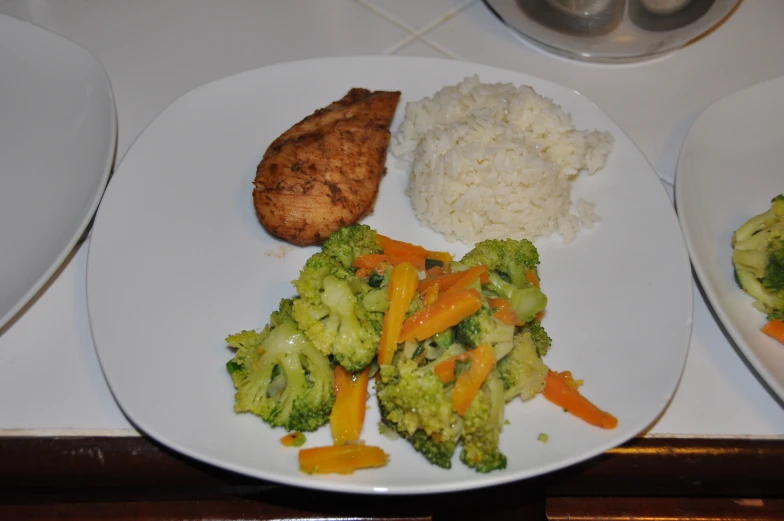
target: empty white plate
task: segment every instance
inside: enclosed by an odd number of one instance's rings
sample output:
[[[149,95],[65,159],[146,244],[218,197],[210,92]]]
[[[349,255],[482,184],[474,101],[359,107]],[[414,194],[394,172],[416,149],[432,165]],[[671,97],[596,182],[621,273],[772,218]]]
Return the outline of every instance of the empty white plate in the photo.
[[[0,14],[0,245],[0,328],[13,318],[42,287],[66,258],[90,222],[108,180],[114,156],[116,140],[116,121],[114,100],[108,78],[101,64],[88,52],[71,41],[29,23]]]

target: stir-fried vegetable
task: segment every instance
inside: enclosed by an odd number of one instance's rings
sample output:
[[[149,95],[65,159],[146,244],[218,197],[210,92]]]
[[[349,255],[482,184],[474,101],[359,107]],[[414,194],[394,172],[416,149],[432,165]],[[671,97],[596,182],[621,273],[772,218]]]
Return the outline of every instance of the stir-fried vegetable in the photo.
[[[329,422],[335,445],[298,450],[300,467],[306,473],[345,473],[386,465],[388,456],[381,447],[368,446],[362,441],[370,382],[372,375],[384,430],[405,439],[431,463],[449,469],[458,446],[460,462],[481,473],[505,468],[507,460],[499,448],[506,404],[518,396],[523,402],[540,394],[587,422],[602,428],[615,428],[618,420],[582,396],[570,372],[551,372],[542,360],[552,343],[540,322],[547,300],[540,283],[538,250],[528,241],[482,241],[458,262],[450,254],[386,237],[363,225],[352,225],[334,233],[319,252],[309,258],[294,285],[299,295],[283,300],[262,331],[245,331],[229,337],[228,342],[238,353],[226,366],[237,388],[235,410],[256,414],[271,425],[294,431],[279,439],[284,446],[299,447],[305,442],[301,430],[312,431]],[[773,320],[762,330],[775,338],[784,339],[784,323]]]

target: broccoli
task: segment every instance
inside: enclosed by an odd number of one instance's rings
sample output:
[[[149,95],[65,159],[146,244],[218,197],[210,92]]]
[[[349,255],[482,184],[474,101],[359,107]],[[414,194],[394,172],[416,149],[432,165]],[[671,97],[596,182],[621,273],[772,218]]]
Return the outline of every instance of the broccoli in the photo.
[[[479,472],[485,473],[506,468],[507,460],[505,455],[500,451],[499,446],[500,433],[504,423],[504,385],[497,372],[493,370],[483,384],[478,393],[465,413],[462,441],[463,449],[459,457],[463,463]]]
[[[455,333],[455,329],[450,327],[441,332],[434,335],[430,338],[430,342],[440,349],[446,349],[450,347],[455,341],[456,337]]]
[[[547,303],[547,297],[541,290],[531,285],[521,288],[512,283],[506,281],[496,272],[490,271],[488,275],[489,282],[485,287],[497,295],[509,300],[519,320],[523,322],[531,322],[539,312],[543,311]]]
[[[497,362],[497,369],[504,386],[504,399],[508,402],[518,395],[524,400],[530,399],[543,390],[548,369],[546,365],[542,362],[541,357],[548,350],[551,340],[539,322],[534,321],[525,325],[515,334],[513,349],[504,357]]]
[[[733,247],[733,261],[736,280],[741,288],[755,299],[754,307],[767,314],[769,319],[784,319],[784,195],[779,195],[771,200],[771,208],[766,212],[751,218],[734,232],[732,243]]]
[[[536,314],[545,308],[547,301],[546,296],[527,279],[526,275],[530,270],[537,274],[537,267],[539,263],[539,255],[535,246],[528,240],[487,240],[477,243],[475,247],[462,258],[460,263],[469,267],[481,264],[488,265],[490,282],[483,287],[495,294],[510,301],[519,319],[524,322],[532,321]]]
[[[520,288],[527,287],[531,285],[526,278],[526,273],[532,269],[536,275],[539,262],[539,255],[535,246],[529,241],[525,239],[521,240],[505,239],[507,240],[487,240],[477,243],[474,248],[463,257],[460,262],[469,267],[481,264],[487,265],[489,270],[497,272],[506,280]]]
[[[293,318],[311,342],[325,354],[334,356],[335,360],[348,371],[354,372],[361,370],[372,362],[377,353],[383,321],[383,309],[378,309],[379,299],[370,296],[379,292],[355,275],[355,271],[351,265],[355,256],[368,250],[368,245],[353,247],[349,241],[364,235],[364,242],[375,241],[375,232],[365,226],[351,226],[340,230],[327,239],[323,250],[311,256],[306,262],[298,279],[293,282],[300,296],[293,304]],[[363,305],[374,303],[372,309],[368,309]]]
[[[227,368],[236,386],[235,412],[250,412],[259,416],[273,427],[282,427],[289,431],[313,431],[328,422],[335,399],[333,371],[329,359],[309,342],[292,317],[292,299],[282,299],[278,310],[272,313],[269,324],[261,331],[245,331],[229,336],[226,340],[229,345],[237,350],[234,358],[227,363]]]
[[[349,269],[353,264],[358,256],[374,253],[379,253],[383,250],[376,242],[376,231],[366,225],[354,224],[342,228],[333,233],[324,243],[321,250],[328,255],[340,260],[341,263],[345,269]]]
[[[443,468],[451,468],[451,460],[461,433],[462,418],[453,410],[451,396],[431,368],[419,368],[414,360],[402,359],[395,364],[380,366],[380,378],[376,383],[376,392],[383,421],[411,443],[416,450],[432,463]]]
[[[503,323],[494,317],[488,307],[483,306],[474,314],[460,322],[456,327],[456,340],[467,347],[475,347],[481,344],[489,344],[495,348],[497,344],[508,344],[510,349],[515,331],[515,326],[512,324],[508,325]],[[508,352],[508,349],[501,350]]]

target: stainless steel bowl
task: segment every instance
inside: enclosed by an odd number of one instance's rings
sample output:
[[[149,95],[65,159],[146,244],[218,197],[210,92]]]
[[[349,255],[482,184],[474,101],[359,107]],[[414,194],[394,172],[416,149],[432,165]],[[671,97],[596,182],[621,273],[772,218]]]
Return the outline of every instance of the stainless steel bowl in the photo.
[[[728,17],[741,0],[484,0],[490,9],[506,24],[523,38],[555,53],[579,60],[612,63],[636,61],[654,57],[682,47],[705,33]]]

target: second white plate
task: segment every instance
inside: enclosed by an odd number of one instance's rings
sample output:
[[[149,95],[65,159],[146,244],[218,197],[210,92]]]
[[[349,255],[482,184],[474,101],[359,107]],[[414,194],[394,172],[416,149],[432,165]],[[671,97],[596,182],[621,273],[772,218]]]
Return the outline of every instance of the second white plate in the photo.
[[[731,243],[733,232],[748,219],[769,209],[771,198],[784,192],[784,171],[781,166],[784,155],[784,104],[780,95],[784,90],[784,78],[778,78],[742,90],[717,101],[702,113],[692,126],[683,145],[679,158],[675,188],[676,206],[695,270],[709,301],[725,328],[745,357],[776,395],[784,400],[784,346],[760,332],[766,317],[751,306],[753,299],[744,293],[734,281]]]
[[[27,22],[0,14],[0,245],[0,328],[14,318],[45,284],[61,265],[78,241],[92,218],[108,181],[114,157],[117,132],[114,99],[107,75],[99,61],[84,49],[64,38]]]
[[[675,213],[656,174],[637,147],[607,115],[577,92],[522,73],[455,61],[390,57],[325,59],[277,65],[226,78],[194,90],[171,105],[139,137],[119,167],[98,214],[88,258],[88,302],[91,325],[99,359],[116,400],[135,425],[164,444],[203,461],[257,477],[300,486],[361,493],[426,493],[482,487],[533,476],[587,459],[627,440],[648,427],[666,407],[680,378],[689,344],[692,312],[692,283],[688,259]],[[431,466],[403,440],[391,441],[377,433],[378,411],[372,399],[362,439],[380,446],[392,456],[387,467],[348,475],[307,476],[298,470],[296,450],[284,448],[278,441],[284,432],[268,428],[258,417],[233,413],[233,386],[224,366],[232,354],[223,341],[228,333],[262,327],[281,298],[294,295],[291,283],[314,248],[295,248],[270,237],[257,221],[251,198],[255,168],[269,143],[299,119],[343,96],[352,87],[402,91],[403,98],[393,128],[399,124],[405,102],[421,99],[474,73],[486,82],[527,83],[571,113],[578,127],[611,131],[616,145],[605,170],[577,181],[573,196],[595,201],[603,221],[566,247],[559,238],[540,241],[542,285],[550,300],[544,324],[555,342],[545,362],[555,370],[569,369],[585,380],[584,393],[619,418],[619,427],[608,432],[588,425],[541,398],[509,404],[501,446],[509,461],[507,470],[481,475],[456,462],[450,471]],[[386,235],[462,255],[468,247],[452,244],[417,222],[404,191],[407,178],[390,157],[374,213],[364,221]],[[332,443],[328,428],[308,436],[308,447]],[[541,432],[550,435],[548,444],[536,440]]]

